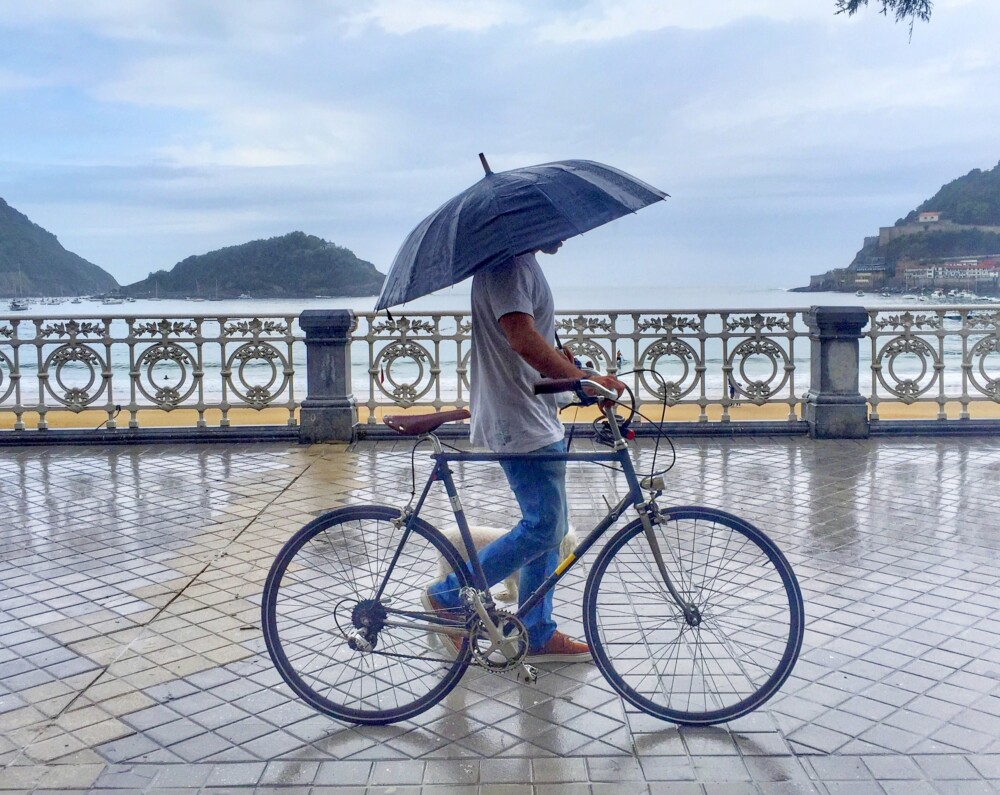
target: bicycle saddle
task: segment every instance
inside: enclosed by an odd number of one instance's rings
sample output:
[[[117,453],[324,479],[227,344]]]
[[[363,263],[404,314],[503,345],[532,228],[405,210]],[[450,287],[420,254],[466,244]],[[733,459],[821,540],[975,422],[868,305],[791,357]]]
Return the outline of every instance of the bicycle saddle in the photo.
[[[419,435],[432,432],[443,424],[454,421],[469,419],[471,415],[467,409],[457,409],[455,410],[415,415],[391,415],[382,417],[384,424],[395,431],[403,435]]]

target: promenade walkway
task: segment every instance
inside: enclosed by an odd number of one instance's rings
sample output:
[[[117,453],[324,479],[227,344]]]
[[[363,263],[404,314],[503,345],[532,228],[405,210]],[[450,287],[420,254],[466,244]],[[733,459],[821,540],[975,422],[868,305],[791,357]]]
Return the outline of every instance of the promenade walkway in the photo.
[[[442,704],[411,723],[354,729],[318,715],[292,697],[262,650],[258,597],[272,555],[293,530],[326,508],[360,501],[399,502],[410,488],[409,445],[397,442],[301,447],[286,444],[0,449],[0,789],[7,791],[233,792],[252,787],[290,793],[673,793],[974,793],[1000,790],[1000,440],[986,438],[810,442],[807,438],[680,439],[668,502],[709,504],[740,514],[768,531],[788,554],[803,585],[808,624],[801,660],[782,692],[758,712],[722,728],[682,730],[627,709],[590,664],[547,666],[535,687],[473,671]],[[479,491],[464,494],[473,519],[491,522],[514,511],[497,469],[466,464],[459,475]],[[573,523],[583,525],[600,512],[613,474],[596,466],[570,470]],[[562,627],[578,633],[582,571],[556,597]],[[647,439],[640,454],[648,465],[653,449]],[[418,455],[418,483],[428,464]],[[429,512],[444,513],[440,496]]]

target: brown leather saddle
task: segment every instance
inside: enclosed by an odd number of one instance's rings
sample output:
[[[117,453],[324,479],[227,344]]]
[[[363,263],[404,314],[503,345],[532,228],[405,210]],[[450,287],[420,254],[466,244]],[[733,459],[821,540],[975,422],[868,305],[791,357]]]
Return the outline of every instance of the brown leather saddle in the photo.
[[[382,417],[384,424],[401,435],[419,435],[432,432],[445,423],[469,419],[471,415],[467,409],[457,409],[455,410],[415,415],[390,415]]]

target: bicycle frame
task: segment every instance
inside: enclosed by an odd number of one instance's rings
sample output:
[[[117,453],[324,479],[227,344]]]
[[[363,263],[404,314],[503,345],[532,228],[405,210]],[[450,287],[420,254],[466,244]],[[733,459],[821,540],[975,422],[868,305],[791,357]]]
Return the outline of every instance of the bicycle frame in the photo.
[[[634,507],[643,524],[645,534],[664,584],[689,623],[693,625],[701,622],[697,608],[683,599],[670,578],[652,526],[651,514],[656,511],[652,499],[646,501],[627,446],[614,419],[613,407],[604,411],[613,430],[614,445],[611,451],[511,454],[484,452],[445,452],[439,440],[433,433],[426,434],[417,441],[429,440],[435,449],[432,455],[435,464],[413,509],[406,517],[406,527],[375,599],[380,599],[389,577],[410,533],[411,518],[418,517],[434,483],[440,481],[446,489],[466,552],[472,574],[471,584],[477,591],[489,593],[489,586],[479,558],[449,464],[453,462],[494,462],[523,460],[598,463],[619,463],[629,490],[609,511],[533,593],[519,605],[516,615],[522,619],[565,574],[617,521],[630,505]]]

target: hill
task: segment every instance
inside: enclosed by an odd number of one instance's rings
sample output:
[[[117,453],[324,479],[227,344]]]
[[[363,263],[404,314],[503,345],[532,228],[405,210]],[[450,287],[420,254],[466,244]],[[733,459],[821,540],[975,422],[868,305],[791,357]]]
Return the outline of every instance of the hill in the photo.
[[[877,236],[868,237],[849,265],[811,277],[809,290],[850,290],[884,286],[891,289],[905,288],[901,269],[913,264],[956,258],[990,258],[1000,253],[1000,163],[992,169],[985,171],[978,168],[944,185],[934,194],[889,227],[881,227]]]
[[[118,288],[117,281],[106,271],[64,248],[54,235],[41,227],[0,199],[0,297],[28,297],[63,296],[104,293]]]
[[[145,279],[123,288],[122,293],[132,296],[231,298],[246,294],[256,298],[283,298],[324,296],[363,296],[378,295],[385,277],[372,263],[357,258],[353,252],[317,237],[297,231],[286,235],[224,248],[201,255],[188,257],[175,265],[170,271],[163,270],[152,273]]]
[[[945,185],[932,197],[920,205],[905,217],[895,222],[898,227],[917,221],[921,212],[932,211],[939,212],[942,218],[957,224],[1000,226],[1000,162],[996,167],[985,172],[977,168]]]

